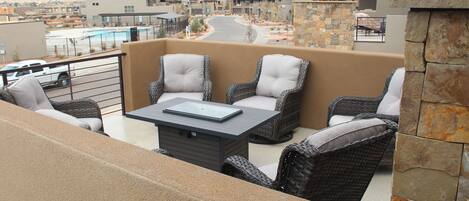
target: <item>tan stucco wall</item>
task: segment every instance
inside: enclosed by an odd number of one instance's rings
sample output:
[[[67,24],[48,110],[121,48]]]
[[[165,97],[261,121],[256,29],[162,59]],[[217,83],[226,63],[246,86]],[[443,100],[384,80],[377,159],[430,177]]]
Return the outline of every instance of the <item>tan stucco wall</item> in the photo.
[[[139,148],[135,146],[96,134],[89,131],[54,120],[4,102],[0,102],[0,200],[18,201],[89,200],[97,201],[102,200],[118,201],[149,200],[299,200],[298,198],[235,179],[203,168]]]
[[[5,49],[6,53],[5,58],[6,62],[9,62],[13,61],[14,56],[17,52],[19,59],[24,59],[39,58],[47,56],[46,42],[45,37],[46,31],[45,26],[43,22],[13,22],[9,23],[0,23],[0,43],[5,45]],[[4,56],[0,55],[0,64],[2,64]]]
[[[335,97],[348,95],[357,96],[378,96],[383,89],[386,76],[394,69],[403,65],[403,56],[396,54],[369,53],[354,51],[345,51],[309,48],[299,48],[215,42],[189,41],[184,40],[165,39],[146,42],[140,42],[124,44],[122,50],[127,54],[124,58],[124,75],[126,110],[130,111],[150,104],[147,89],[150,82],[157,79],[159,74],[159,57],[168,53],[186,53],[205,54],[210,56],[211,64],[211,71],[214,95],[214,101],[224,102],[227,90],[231,84],[249,81],[253,79],[258,59],[264,55],[277,53],[296,56],[308,60],[311,64],[305,84],[301,116],[301,126],[316,129],[325,127],[328,106]]]

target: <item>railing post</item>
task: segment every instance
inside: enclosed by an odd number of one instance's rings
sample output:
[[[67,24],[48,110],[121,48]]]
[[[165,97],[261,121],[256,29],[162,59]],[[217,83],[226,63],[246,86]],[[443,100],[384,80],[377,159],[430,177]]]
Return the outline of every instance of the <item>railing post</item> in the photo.
[[[69,53],[68,38],[65,39],[66,43],[66,48],[67,56],[70,56]]]
[[[121,101],[122,115],[125,115],[126,113],[125,105],[124,88],[123,70],[122,61],[122,55],[119,55],[118,58],[119,77],[120,81],[120,85]]]
[[[2,74],[2,79],[3,85],[4,87],[8,85],[8,83],[7,74],[5,73]]]
[[[100,34],[101,50],[103,51],[103,45],[104,47],[103,42],[103,34]]]
[[[91,36],[88,36],[89,46],[89,51],[91,55],[92,53],[91,40]]]
[[[355,29],[356,29],[355,41],[358,41],[358,36],[359,22],[359,17],[357,17],[356,21],[356,25]]]
[[[385,27],[382,27],[382,31],[383,30],[381,34],[381,42],[385,42],[384,39],[385,34],[386,30],[386,24],[385,19],[387,19],[383,17],[382,20],[382,25],[380,25]]]
[[[77,44],[76,45],[77,41],[74,37],[73,41],[74,41],[73,45],[74,49],[74,56],[77,56],[76,46]]]
[[[70,92],[71,100],[74,100],[73,92],[72,83],[72,75],[70,65],[70,63],[68,63],[67,66],[69,78],[68,77],[69,81],[69,88]]]

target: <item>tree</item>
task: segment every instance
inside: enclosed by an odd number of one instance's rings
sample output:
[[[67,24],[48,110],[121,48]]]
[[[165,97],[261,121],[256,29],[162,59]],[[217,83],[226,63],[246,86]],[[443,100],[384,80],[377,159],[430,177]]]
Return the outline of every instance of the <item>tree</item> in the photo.
[[[246,35],[246,42],[251,43],[253,43],[255,39],[255,31],[252,26],[252,24],[249,24],[247,28]]]
[[[72,38],[69,38],[69,42],[73,45],[74,51],[75,56],[77,56],[77,54],[76,47],[77,43],[76,39]]]
[[[164,28],[160,27],[158,31],[157,38],[166,38],[166,30]]]
[[[190,25],[191,32],[196,33],[200,32],[202,25],[198,19],[194,19],[194,21],[193,19]]]

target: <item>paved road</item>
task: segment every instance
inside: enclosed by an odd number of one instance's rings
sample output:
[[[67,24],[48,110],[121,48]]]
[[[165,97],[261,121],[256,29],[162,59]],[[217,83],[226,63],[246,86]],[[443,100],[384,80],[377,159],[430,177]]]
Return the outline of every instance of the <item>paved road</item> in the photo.
[[[214,28],[214,32],[212,34],[202,40],[222,41],[239,42],[246,42],[246,38],[247,26],[235,22],[236,17],[232,16],[214,16],[208,23]],[[256,35],[255,29],[254,31],[253,29],[254,35]]]

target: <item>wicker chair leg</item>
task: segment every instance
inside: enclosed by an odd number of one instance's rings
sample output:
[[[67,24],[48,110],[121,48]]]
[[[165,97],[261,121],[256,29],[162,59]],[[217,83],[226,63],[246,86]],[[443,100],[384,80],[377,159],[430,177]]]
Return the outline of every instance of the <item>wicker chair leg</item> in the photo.
[[[261,136],[255,135],[250,135],[249,140],[250,143],[259,144],[277,144],[286,142],[292,139],[293,137],[293,132],[290,132],[282,136],[278,139],[269,139]]]

